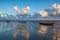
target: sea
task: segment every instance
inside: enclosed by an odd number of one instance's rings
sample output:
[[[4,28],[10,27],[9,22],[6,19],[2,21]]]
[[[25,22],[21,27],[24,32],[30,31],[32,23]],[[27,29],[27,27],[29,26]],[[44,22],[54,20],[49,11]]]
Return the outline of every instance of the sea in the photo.
[[[59,34],[60,35],[59,32],[60,32],[60,21],[57,20],[56,21],[53,21],[53,20],[51,22],[53,22],[54,23],[54,25],[41,25],[41,24],[39,24],[40,23],[40,21],[26,21],[26,22],[25,21],[17,21],[15,22],[15,21],[0,21],[0,40],[53,40],[55,36],[55,39],[57,40]],[[41,21],[42,23],[44,23],[44,21]],[[49,21],[46,21],[47,23],[49,23]],[[58,32],[59,31],[59,32]],[[55,34],[55,35],[54,34]]]

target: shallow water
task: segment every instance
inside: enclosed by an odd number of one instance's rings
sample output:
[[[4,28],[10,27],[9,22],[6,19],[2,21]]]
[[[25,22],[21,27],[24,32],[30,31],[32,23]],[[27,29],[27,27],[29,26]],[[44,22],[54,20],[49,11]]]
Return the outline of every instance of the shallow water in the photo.
[[[54,32],[53,32],[53,26],[41,25],[38,22],[26,22],[25,24],[24,22],[9,22],[8,24],[7,22],[0,22],[0,40],[52,40],[53,39],[53,34]],[[55,27],[56,25],[58,26],[60,24],[57,23],[57,24],[55,24]],[[57,35],[57,32],[56,32],[56,35]],[[57,29],[58,30],[58,28]],[[58,25],[57,24],[58,24]],[[60,28],[59,29],[60,29]]]

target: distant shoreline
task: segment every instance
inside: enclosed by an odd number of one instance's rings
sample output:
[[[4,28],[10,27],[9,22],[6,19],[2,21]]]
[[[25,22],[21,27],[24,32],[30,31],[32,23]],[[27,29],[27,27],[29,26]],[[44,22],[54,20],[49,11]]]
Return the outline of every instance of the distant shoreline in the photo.
[[[41,23],[47,22],[51,22],[55,23],[56,22],[60,22],[60,20],[0,20],[0,22],[19,22],[23,23],[30,22],[34,22],[38,23],[43,22]]]

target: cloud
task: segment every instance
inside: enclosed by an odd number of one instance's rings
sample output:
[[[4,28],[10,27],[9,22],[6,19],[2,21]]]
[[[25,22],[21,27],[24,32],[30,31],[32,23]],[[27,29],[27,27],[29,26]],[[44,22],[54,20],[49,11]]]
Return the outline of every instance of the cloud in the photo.
[[[0,17],[8,18],[6,14],[0,14]]]
[[[2,15],[1,13],[1,17],[4,17],[3,13]]]
[[[56,5],[58,4],[54,3],[52,6],[56,9],[58,7]]]
[[[19,10],[17,6],[15,6],[14,9],[18,14],[27,14],[29,12],[30,8],[28,5],[27,7],[22,9],[23,10]]]
[[[57,5],[58,13],[60,13],[60,5]]]
[[[29,12],[30,8],[28,5],[26,8],[23,8],[22,13],[26,13],[25,14]]]
[[[56,11],[54,11],[53,14],[56,15]]]
[[[22,12],[17,8],[19,7],[15,6],[14,9],[16,12],[20,14]]]
[[[41,10],[37,13],[40,13],[41,16],[44,17],[48,16],[47,12],[42,10]]]
[[[4,17],[7,18],[7,15],[6,14],[2,14],[2,12],[0,12],[0,17]]]
[[[4,17],[8,18],[6,14],[5,13]]]
[[[55,3],[51,6],[53,6],[55,8],[57,13],[60,13],[60,5]]]

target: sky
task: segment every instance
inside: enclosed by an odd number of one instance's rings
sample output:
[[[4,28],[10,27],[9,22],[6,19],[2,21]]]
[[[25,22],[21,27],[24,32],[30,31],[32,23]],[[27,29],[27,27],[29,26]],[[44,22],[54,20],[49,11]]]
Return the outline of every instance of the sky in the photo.
[[[55,3],[60,4],[60,0],[0,0],[0,14],[2,11],[2,14],[6,14],[6,13],[10,15],[11,14],[16,15],[17,13],[14,9],[15,6],[17,6],[19,10],[23,10],[22,9],[27,7],[28,5],[30,8],[29,14],[34,14],[32,13],[36,12],[40,10],[43,10],[49,8],[53,8],[50,6],[53,6],[51,5]]]

